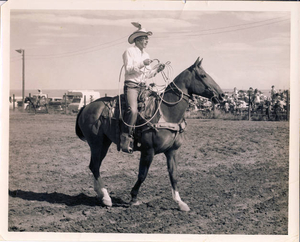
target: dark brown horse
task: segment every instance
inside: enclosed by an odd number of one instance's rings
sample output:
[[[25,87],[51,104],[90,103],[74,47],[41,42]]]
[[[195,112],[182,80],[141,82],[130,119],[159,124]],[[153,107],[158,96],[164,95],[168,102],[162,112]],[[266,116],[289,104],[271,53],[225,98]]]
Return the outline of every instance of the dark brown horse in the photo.
[[[221,89],[217,84],[204,70],[201,65],[202,60],[198,58],[194,64],[176,77],[168,86],[165,91],[161,96],[159,121],[156,125],[153,118],[153,128],[146,129],[142,132],[140,141],[141,145],[140,147],[141,155],[140,159],[138,179],[131,191],[131,204],[138,204],[137,197],[140,187],[146,177],[154,156],[160,153],[164,153],[166,157],[169,175],[172,187],[172,197],[178,204],[181,211],[189,211],[188,205],[181,200],[177,187],[177,152],[183,142],[184,115],[187,108],[192,94],[196,94],[211,99],[215,102],[222,101],[224,95]],[[91,152],[91,158],[89,167],[94,176],[94,189],[102,203],[107,206],[112,206],[112,201],[106,189],[100,175],[100,168],[102,161],[106,155],[110,144],[118,142],[116,130],[117,130],[116,122],[109,119],[102,118],[103,111],[107,105],[108,97],[97,100],[81,109],[77,117],[76,124],[76,133],[79,138],[88,142]]]
[[[48,114],[48,101],[46,97],[37,97],[33,96],[35,97],[26,97],[24,101],[25,103],[29,103],[28,104],[27,108],[35,110],[34,111],[35,114],[38,108],[42,109],[43,108]]]

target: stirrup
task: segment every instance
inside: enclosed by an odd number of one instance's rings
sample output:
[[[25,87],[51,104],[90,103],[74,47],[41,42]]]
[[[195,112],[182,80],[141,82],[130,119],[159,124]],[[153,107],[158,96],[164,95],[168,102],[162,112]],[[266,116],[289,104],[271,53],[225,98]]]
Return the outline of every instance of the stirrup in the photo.
[[[120,139],[121,139],[120,146],[123,152],[126,152],[131,154],[132,152],[133,154],[133,138],[127,134],[126,133],[122,133]]]

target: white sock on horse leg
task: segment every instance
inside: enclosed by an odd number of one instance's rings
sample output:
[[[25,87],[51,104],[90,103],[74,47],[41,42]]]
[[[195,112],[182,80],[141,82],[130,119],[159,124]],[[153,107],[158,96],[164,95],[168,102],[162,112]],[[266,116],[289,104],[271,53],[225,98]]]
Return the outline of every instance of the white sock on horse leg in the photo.
[[[102,202],[107,206],[111,206],[110,207],[112,206],[112,201],[108,193],[107,189],[103,188],[101,188],[101,191],[103,194]]]
[[[190,210],[188,205],[182,201],[180,197],[179,192],[174,190],[173,188],[172,190],[172,194],[173,200],[175,200],[178,204],[181,211],[188,211]]]
[[[182,201],[180,197],[179,192],[174,190],[173,188],[172,190],[172,194],[173,200],[175,200],[177,202],[181,202]]]
[[[107,189],[103,188],[101,188],[101,191],[103,195],[103,199],[110,199],[110,197],[108,193]]]
[[[99,181],[95,179],[94,180],[94,189],[97,194],[98,198],[102,200],[103,203],[107,206],[112,206],[112,201],[108,193],[107,189],[106,189],[102,187],[101,186]]]

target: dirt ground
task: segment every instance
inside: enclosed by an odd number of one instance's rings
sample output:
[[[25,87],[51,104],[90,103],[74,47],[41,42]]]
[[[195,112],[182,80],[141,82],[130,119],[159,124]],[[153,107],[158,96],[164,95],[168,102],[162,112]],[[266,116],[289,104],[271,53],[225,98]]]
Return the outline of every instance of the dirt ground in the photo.
[[[142,204],[138,206],[129,206],[130,191],[137,178],[139,152],[130,155],[117,151],[116,146],[112,145],[101,167],[101,173],[113,201],[113,206],[109,208],[104,207],[97,201],[93,187],[92,175],[88,168],[90,157],[88,145],[77,138],[75,134],[75,115],[49,114],[34,114],[10,112],[9,194],[9,231],[43,232],[77,232],[183,234],[271,234],[276,235],[288,233],[288,170],[289,122],[273,122],[191,119],[187,119],[186,142],[181,149],[178,165],[180,197],[191,207],[191,212],[181,212],[172,200],[171,189],[164,155],[159,155],[155,157],[146,180],[142,186],[139,194]]]

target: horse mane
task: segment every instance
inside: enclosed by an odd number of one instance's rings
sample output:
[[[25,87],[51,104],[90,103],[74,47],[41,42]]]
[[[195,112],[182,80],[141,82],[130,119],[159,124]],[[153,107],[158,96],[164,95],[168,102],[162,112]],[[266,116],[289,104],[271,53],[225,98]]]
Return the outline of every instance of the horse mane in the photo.
[[[174,79],[168,86],[173,82],[176,82],[176,80],[180,79],[182,76],[187,74],[187,72],[190,73],[192,73],[193,69],[193,65],[187,68],[177,75]]]
[[[185,70],[189,70],[187,71],[192,72],[195,66],[193,65],[195,64],[192,65]]]

